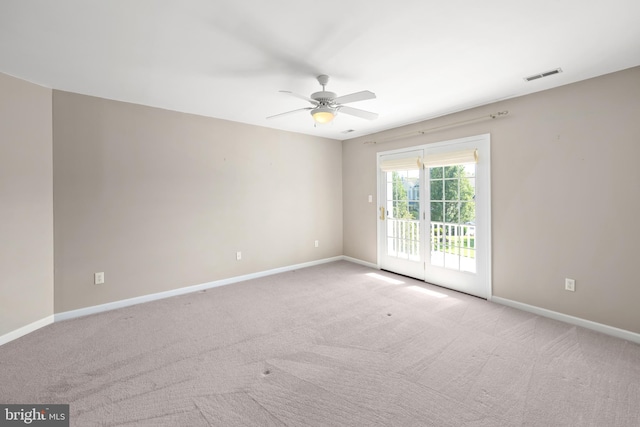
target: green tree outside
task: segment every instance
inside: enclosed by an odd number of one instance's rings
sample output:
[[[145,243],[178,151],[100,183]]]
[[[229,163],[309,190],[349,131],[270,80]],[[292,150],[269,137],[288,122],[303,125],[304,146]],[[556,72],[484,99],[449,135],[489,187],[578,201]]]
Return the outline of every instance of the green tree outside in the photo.
[[[393,201],[393,218],[400,219],[406,219],[410,220],[417,219],[414,213],[410,211],[408,196],[404,184],[404,182],[399,174],[395,170],[392,174]]]
[[[475,221],[475,188],[471,180],[475,179],[474,174],[467,175],[464,164],[444,167],[430,168],[430,199],[431,221],[453,224],[463,224]],[[418,236],[413,234],[418,230],[410,226],[410,221],[419,219],[418,202],[409,199],[407,192],[407,185],[411,179],[393,171],[392,175],[393,207],[392,218],[400,220],[401,234],[412,241],[417,240]],[[448,236],[444,228],[440,228],[435,231],[437,237],[436,250],[457,253],[464,256],[475,257],[475,236],[471,235]],[[415,186],[419,185],[416,181]]]
[[[475,221],[475,191],[470,179],[466,174],[464,165],[456,165],[452,166],[440,167],[430,169],[431,205],[431,220],[434,222],[457,223],[463,224],[469,222]]]

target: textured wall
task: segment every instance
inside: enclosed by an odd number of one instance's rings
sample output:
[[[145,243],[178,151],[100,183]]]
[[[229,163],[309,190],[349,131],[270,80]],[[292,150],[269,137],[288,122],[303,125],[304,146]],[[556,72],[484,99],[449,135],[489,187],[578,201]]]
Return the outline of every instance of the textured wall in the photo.
[[[55,313],[335,256],[342,255],[342,151],[341,142],[58,91],[54,91],[55,297]],[[105,271],[105,285],[93,286],[93,272]],[[242,261],[236,261],[236,251],[242,251]],[[314,248],[314,240],[320,240],[320,248]]]
[[[52,178],[52,123],[51,90],[0,73],[0,336],[53,314],[53,223]]]
[[[486,133],[491,133],[492,197],[492,242],[493,295],[640,333],[640,287],[636,269],[640,228],[636,220],[640,207],[640,119],[640,68],[636,67],[616,73],[462,112],[374,135],[343,142],[344,236],[344,255],[376,263],[376,203],[367,203],[367,194],[376,194],[376,152]],[[460,126],[420,136],[379,144],[363,144],[369,141],[422,129],[427,129],[486,115],[500,110],[510,110],[508,117]],[[565,277],[576,278],[576,293],[563,291]]]

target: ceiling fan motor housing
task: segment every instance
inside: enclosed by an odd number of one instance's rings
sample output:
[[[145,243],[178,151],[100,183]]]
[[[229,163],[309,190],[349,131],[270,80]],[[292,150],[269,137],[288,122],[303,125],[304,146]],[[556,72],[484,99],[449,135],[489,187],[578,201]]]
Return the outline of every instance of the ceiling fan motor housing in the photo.
[[[337,97],[336,93],[324,90],[329,80],[329,76],[323,74],[316,77],[323,90],[315,93],[311,94],[310,98],[318,102],[320,107],[324,106],[331,107],[333,103],[333,100]]]
[[[310,97],[314,100],[317,101],[322,105],[330,105],[335,98],[337,97],[336,93],[328,91],[321,91],[313,93]]]

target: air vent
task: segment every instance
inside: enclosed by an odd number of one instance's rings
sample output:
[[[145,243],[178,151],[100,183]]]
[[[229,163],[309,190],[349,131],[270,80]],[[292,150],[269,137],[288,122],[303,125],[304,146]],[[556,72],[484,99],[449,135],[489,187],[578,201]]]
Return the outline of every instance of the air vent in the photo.
[[[355,132],[355,130],[353,129],[350,129],[343,131],[340,133],[347,134],[353,132]]]
[[[558,68],[556,69],[537,74],[526,77],[523,79],[529,82],[530,81],[536,80],[541,78],[546,77],[557,74],[562,72],[562,68]]]

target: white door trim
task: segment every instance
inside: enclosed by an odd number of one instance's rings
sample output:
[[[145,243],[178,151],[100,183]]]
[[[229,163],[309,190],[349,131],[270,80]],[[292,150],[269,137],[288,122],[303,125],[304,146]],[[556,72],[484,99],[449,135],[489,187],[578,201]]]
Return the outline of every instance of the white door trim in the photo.
[[[438,152],[469,148],[475,144],[480,152],[476,169],[476,175],[484,181],[483,191],[485,191],[484,197],[479,197],[476,206],[476,215],[483,219],[484,223],[485,235],[482,244],[484,253],[481,259],[477,259],[477,271],[482,273],[484,277],[484,282],[478,296],[489,299],[492,297],[492,275],[491,208],[491,189],[490,134],[483,134],[473,136],[403,148],[378,152],[376,160],[377,171],[376,175],[377,185],[377,218],[376,222],[377,262],[378,268],[382,268],[382,259],[384,247],[381,243],[382,235],[382,228],[379,222],[379,207],[384,205],[380,180],[380,160],[382,156],[396,155],[400,156],[404,153],[423,149],[426,156],[430,152]],[[423,211],[430,209],[426,205],[424,191],[421,191],[421,206]],[[425,240],[427,238],[426,232],[422,232]],[[425,172],[423,181],[425,183],[427,178]],[[429,247],[428,242],[424,241],[425,245]]]

